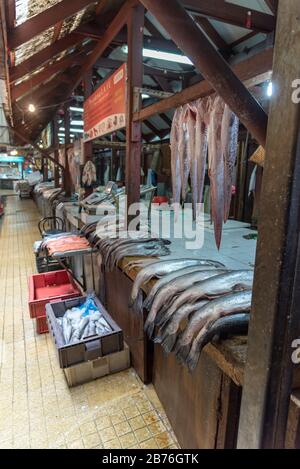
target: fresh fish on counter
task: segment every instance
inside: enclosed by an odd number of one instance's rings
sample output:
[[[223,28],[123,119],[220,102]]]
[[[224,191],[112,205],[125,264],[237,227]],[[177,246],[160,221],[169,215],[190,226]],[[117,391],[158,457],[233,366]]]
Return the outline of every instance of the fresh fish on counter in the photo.
[[[173,265],[172,262],[174,260],[168,260],[164,262],[168,263],[166,268],[170,269],[170,273],[166,272],[166,275],[155,283],[149,294],[145,300],[143,306],[146,309],[150,310],[155,297],[159,290],[169,283],[171,281],[176,278],[196,271],[203,270],[207,270],[213,268],[225,268],[223,264],[216,261],[201,259],[203,260],[197,260],[197,263],[194,263],[195,259],[186,259],[187,264],[183,263],[183,264],[177,266],[178,271]]]
[[[217,336],[218,340],[219,340],[231,335],[246,335],[248,331],[249,323],[250,319],[250,315],[248,312],[246,313],[230,314],[229,316],[225,316],[218,319],[210,326],[206,328],[203,331],[200,347],[200,351],[210,342]]]
[[[252,291],[241,291],[228,294],[209,302],[193,315],[191,320],[184,331],[180,336],[176,343],[175,350],[176,356],[181,360],[186,361],[190,369],[193,369],[197,365],[202,346],[202,340],[209,329],[216,320],[223,316],[244,312],[249,312],[251,307]]]
[[[110,262],[108,263],[107,268],[108,270],[112,270],[114,266],[118,264],[121,259],[125,257],[154,257],[165,256],[170,254],[170,250],[165,245],[162,241],[153,241],[155,242],[133,244],[132,246],[121,246],[120,248],[116,248],[111,256]]]
[[[155,337],[154,342],[161,344],[167,354],[172,351],[177,339],[179,329],[181,324],[183,320],[187,319],[191,314],[197,311],[205,305],[208,301],[200,301],[193,304],[185,304],[174,313],[169,321],[165,321],[161,327],[157,336]]]
[[[142,286],[147,284],[152,278],[160,278],[179,269],[190,266],[195,266],[202,265],[209,266],[211,265],[215,267],[222,265],[217,262],[203,259],[173,259],[171,260],[164,260],[150,263],[150,265],[145,266],[138,274],[135,279],[131,293],[130,304],[132,305],[136,301],[139,292]]]
[[[170,244],[170,241],[160,239],[160,238],[141,238],[137,239],[120,239],[116,240],[113,244],[111,244],[105,255],[104,260],[104,264],[111,267],[111,263],[115,266],[115,260],[113,260],[116,253],[119,249],[126,248],[130,248],[134,245],[145,245],[146,249],[148,244],[154,245],[155,244],[163,245]]]
[[[151,309],[147,317],[144,328],[150,338],[151,338],[156,324],[159,325],[162,320],[163,322],[165,315],[165,311],[168,311],[168,307],[173,300],[178,297],[178,295],[193,285],[203,281],[220,275],[227,272],[223,270],[219,271],[218,269],[214,268],[215,269],[198,271],[178,277],[173,280],[159,290],[152,304]],[[159,315],[159,311],[163,309],[160,317]]]
[[[183,305],[189,303],[195,303],[196,301],[208,299],[213,299],[222,295],[236,291],[252,290],[253,281],[253,271],[247,270],[240,270],[238,271],[233,271],[220,275],[214,277],[195,284],[178,296],[168,309],[168,317],[170,317]]]

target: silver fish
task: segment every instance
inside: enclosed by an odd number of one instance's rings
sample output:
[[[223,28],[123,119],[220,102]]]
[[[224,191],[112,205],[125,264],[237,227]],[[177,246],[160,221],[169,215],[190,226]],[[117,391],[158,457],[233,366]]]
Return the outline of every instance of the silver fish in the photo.
[[[203,259],[194,263],[195,260],[191,259],[186,259],[187,265],[183,263],[183,264],[176,266],[176,267],[172,264],[173,260],[161,261],[162,262],[166,262],[168,268],[170,268],[170,273],[166,272],[166,275],[155,283],[149,294],[144,302],[143,307],[149,310],[150,309],[156,295],[159,290],[166,285],[171,281],[176,278],[196,271],[203,270],[207,270],[211,268],[223,268],[224,265],[216,261],[207,260]],[[204,269],[199,269],[200,266]]]
[[[69,321],[66,317],[63,317],[62,320],[62,327],[63,335],[65,342],[65,344],[69,344],[70,341],[72,336],[72,327]]]
[[[205,305],[208,301],[200,301],[193,304],[188,304],[184,305],[175,312],[169,321],[164,322],[157,336],[154,340],[155,343],[159,343],[164,349],[166,353],[170,353],[174,347],[177,337],[181,322],[189,317],[193,313],[197,311]]]
[[[179,144],[180,122],[182,107],[176,109],[173,119],[172,124],[170,137],[171,155],[171,164],[172,180],[173,200],[176,207],[180,203],[181,187],[181,164],[179,150]]]
[[[207,327],[203,332],[203,336],[199,345],[200,351],[210,342],[215,338],[221,339],[226,337],[230,335],[246,335],[248,331],[250,316],[249,312],[245,313],[231,314],[227,316],[222,317],[215,321],[212,325]]]
[[[139,291],[142,286],[147,284],[152,278],[160,278],[179,269],[190,266],[206,265],[207,266],[211,265],[215,266],[216,263],[214,261],[194,259],[175,259],[171,260],[164,260],[155,262],[143,268],[138,274],[135,278],[131,294],[130,303],[134,304],[138,296]]]
[[[196,313],[193,316],[191,320],[176,344],[175,353],[180,360],[186,360],[190,369],[193,369],[197,364],[200,355],[202,339],[210,326],[218,319],[223,316],[231,314],[249,311],[251,307],[252,291],[247,291],[237,292],[225,295],[208,303],[204,306]]]
[[[89,323],[89,319],[87,315],[86,317],[84,317],[79,321],[78,326],[77,326],[73,335],[74,338],[81,339],[83,334],[85,330],[85,329]]]
[[[232,271],[195,284],[180,295],[172,304],[169,309],[167,314],[171,317],[181,306],[187,303],[193,303],[203,299],[212,299],[231,292],[238,291],[251,290],[253,283],[253,271],[247,270],[240,270],[238,271]]]
[[[164,320],[165,314],[165,309],[164,307],[160,317],[158,313],[164,305],[168,305],[173,299],[178,297],[178,293],[179,294],[196,283],[198,283],[210,278],[215,277],[225,272],[217,269],[212,270],[203,270],[197,271],[193,273],[176,278],[167,284],[164,288],[160,289],[153,302],[151,308],[150,312],[147,317],[144,328],[150,338],[151,338],[154,330],[155,324],[159,325],[162,320]]]
[[[149,243],[148,245],[142,244],[138,244],[134,246],[128,247],[121,249],[116,249],[114,253],[112,261],[109,264],[108,269],[112,269],[116,265],[117,265],[122,258],[127,257],[152,257],[165,256],[170,254],[170,250],[165,246],[161,243],[154,242],[156,243]]]

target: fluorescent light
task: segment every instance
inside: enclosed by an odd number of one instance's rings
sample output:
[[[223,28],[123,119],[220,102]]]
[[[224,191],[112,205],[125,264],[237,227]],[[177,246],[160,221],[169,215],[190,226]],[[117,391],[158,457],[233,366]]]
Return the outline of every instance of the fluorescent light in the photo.
[[[79,126],[83,126],[84,125],[84,121],[82,120],[72,120],[71,123],[71,125]]]
[[[267,96],[270,97],[273,95],[273,85],[272,81],[270,81],[267,88]]]
[[[145,49],[144,47],[143,52],[143,57],[150,58],[167,61],[172,62],[185,64],[189,65],[193,65],[193,64],[190,59],[186,56],[180,54],[176,54],[167,52],[159,51],[151,49]],[[124,53],[128,54],[128,46],[126,45],[122,47]]]
[[[150,95],[146,94],[143,93],[142,95],[142,99],[146,99],[150,98]]]
[[[78,133],[83,134],[84,132],[84,130],[83,129],[71,128],[70,131],[74,133]]]
[[[70,107],[70,111],[77,112],[81,113],[85,111],[84,110],[83,108],[75,107]]]

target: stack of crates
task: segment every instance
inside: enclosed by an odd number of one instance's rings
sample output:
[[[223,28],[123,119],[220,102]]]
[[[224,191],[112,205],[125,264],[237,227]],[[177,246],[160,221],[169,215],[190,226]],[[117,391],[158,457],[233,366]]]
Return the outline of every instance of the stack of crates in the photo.
[[[36,329],[38,334],[41,334],[49,332],[46,316],[46,304],[57,301],[61,301],[72,298],[80,297],[82,294],[71,275],[67,270],[61,270],[59,271],[33,275],[29,277],[29,307],[30,317],[36,319]]]

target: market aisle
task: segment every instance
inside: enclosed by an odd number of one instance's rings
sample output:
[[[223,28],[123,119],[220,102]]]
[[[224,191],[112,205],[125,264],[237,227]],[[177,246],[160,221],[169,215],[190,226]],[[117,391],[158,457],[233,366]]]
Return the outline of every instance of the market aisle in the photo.
[[[33,242],[39,238],[37,226],[39,216],[33,200],[19,200],[16,196],[7,197],[5,216],[0,223],[0,357],[1,374],[0,379],[0,448],[140,448],[155,448],[176,447],[176,441],[162,407],[152,386],[144,386],[132,369],[72,389],[68,388],[62,371],[59,367],[57,357],[49,334],[39,336],[35,332],[35,322],[29,318],[27,299],[27,277],[35,271],[35,262],[32,250]]]

